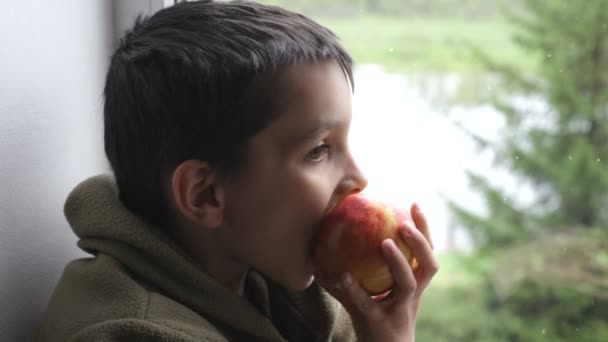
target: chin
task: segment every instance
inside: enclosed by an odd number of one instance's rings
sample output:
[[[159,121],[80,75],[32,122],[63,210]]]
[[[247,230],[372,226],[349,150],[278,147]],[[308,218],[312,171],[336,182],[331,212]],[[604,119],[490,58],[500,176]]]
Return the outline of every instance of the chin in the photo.
[[[303,291],[308,289],[313,283],[315,279],[314,274],[314,267],[311,258],[305,258],[304,261],[290,263],[290,267],[284,267],[280,272],[272,272],[266,273],[266,276],[271,279],[276,283],[290,291]],[[297,258],[291,257],[292,261]]]

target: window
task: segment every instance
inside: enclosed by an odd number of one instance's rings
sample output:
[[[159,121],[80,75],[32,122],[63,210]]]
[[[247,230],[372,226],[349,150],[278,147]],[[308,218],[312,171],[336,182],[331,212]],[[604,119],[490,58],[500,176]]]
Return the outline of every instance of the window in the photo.
[[[608,341],[608,167],[608,1],[563,2],[548,0],[488,1],[418,0],[270,0],[262,1],[304,12],[336,32],[357,62],[353,122],[351,133],[353,154],[369,178],[368,194],[407,205],[416,200],[428,216],[442,267],[423,300],[417,329],[418,341]]]

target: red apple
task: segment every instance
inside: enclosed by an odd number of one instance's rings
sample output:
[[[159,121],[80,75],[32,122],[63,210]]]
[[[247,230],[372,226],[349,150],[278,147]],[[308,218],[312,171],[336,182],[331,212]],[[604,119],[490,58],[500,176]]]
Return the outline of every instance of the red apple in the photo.
[[[329,285],[338,284],[342,275],[346,272],[350,272],[353,276],[371,296],[383,295],[394,286],[394,280],[382,254],[381,245],[385,239],[393,239],[412,267],[415,267],[415,260],[397,231],[406,220],[412,221],[409,212],[388,205],[382,202],[371,199],[361,194],[349,195],[335,206],[323,219],[314,250],[313,259],[315,266],[315,274],[322,284]]]

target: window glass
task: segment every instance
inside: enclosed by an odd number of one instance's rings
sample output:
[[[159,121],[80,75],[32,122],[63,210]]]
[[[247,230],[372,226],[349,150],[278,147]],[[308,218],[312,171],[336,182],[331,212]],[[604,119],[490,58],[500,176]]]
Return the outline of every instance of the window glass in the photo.
[[[417,341],[608,341],[608,128],[608,0],[569,1],[537,0],[494,1],[462,0],[262,0],[305,13],[335,31],[357,63],[351,145],[354,156],[369,179],[368,194],[406,206],[417,201],[429,220],[442,268],[423,298],[418,322]]]

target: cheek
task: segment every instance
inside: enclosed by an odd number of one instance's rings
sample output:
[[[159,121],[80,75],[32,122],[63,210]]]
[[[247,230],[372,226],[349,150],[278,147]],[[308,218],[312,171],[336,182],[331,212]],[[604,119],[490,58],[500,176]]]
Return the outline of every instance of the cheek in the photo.
[[[316,218],[320,218],[323,214],[332,194],[331,189],[320,187],[314,187],[305,187],[299,190],[295,193],[293,195],[294,200],[302,213],[305,213],[310,216]]]
[[[290,206],[302,215],[306,215],[312,219],[319,219],[323,213],[335,190],[335,186],[332,185],[332,180],[331,175],[325,173],[309,171],[311,172],[302,172],[294,176],[290,184],[284,184],[283,198],[290,199],[284,203]]]
[[[254,219],[260,223],[267,225],[276,229],[278,235],[293,236],[301,235],[296,232],[305,232],[318,223],[324,212],[331,194],[318,188],[310,187],[289,187],[277,185],[274,192],[269,190],[263,198],[259,198],[257,203],[253,206],[250,212]]]
[[[264,239],[266,243],[270,243],[286,247],[275,251],[286,255],[293,253],[301,254],[302,250],[310,248],[314,235],[331,197],[332,192],[323,186],[300,179],[288,183],[271,185],[272,189],[266,189],[264,197],[258,199],[249,210],[251,221],[256,223],[250,227],[255,231],[251,232],[253,239]]]
[[[300,239],[318,224],[335,190],[335,186],[331,172],[328,168],[297,165],[282,165],[282,167],[268,167],[273,163],[269,163],[254,170],[248,170],[247,176],[231,186],[227,206],[226,217],[230,225],[246,226],[253,230],[252,235],[260,231],[265,231],[268,239],[290,238],[292,241],[296,236]],[[293,234],[297,231],[302,233]]]
[[[264,182],[259,182],[252,192],[258,195],[257,200],[265,213],[269,211],[276,214],[284,213],[290,215],[298,215],[312,217],[322,215],[331,197],[335,190],[335,186],[332,182],[333,179],[328,171],[321,168],[313,168],[301,166],[292,166],[288,168],[280,171],[268,172]]]

